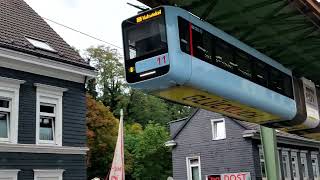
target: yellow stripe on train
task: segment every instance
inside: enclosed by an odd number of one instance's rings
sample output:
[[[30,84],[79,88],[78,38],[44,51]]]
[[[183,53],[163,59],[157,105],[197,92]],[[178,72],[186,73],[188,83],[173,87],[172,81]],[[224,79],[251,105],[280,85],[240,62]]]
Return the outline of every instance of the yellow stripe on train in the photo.
[[[190,87],[182,86],[175,87],[153,93],[154,94],[163,98],[183,104],[208,110],[223,114],[230,117],[255,123],[259,124],[276,120],[280,119],[280,117],[271,114],[236,102],[234,101],[228,100],[219,96],[207,93]]]

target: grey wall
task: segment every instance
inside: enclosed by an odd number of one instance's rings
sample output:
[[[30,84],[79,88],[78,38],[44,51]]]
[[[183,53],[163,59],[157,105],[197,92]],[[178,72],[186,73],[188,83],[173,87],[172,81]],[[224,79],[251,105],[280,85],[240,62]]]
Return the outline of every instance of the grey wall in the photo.
[[[241,134],[244,129],[237,123],[226,118],[226,134],[227,138],[223,140],[212,141],[211,119],[217,118],[221,118],[222,116],[216,113],[203,110],[200,110],[190,121],[180,133],[175,140],[177,142],[177,146],[173,150],[172,156],[173,162],[173,175],[175,180],[186,180],[187,176],[186,157],[195,156],[200,156],[201,164],[202,178],[205,179],[205,175],[212,174],[217,174],[239,172],[250,172],[252,179],[256,179],[255,165],[253,157],[253,146],[251,140],[244,139]]]
[[[278,147],[279,148],[285,148],[298,150],[297,154],[298,158],[298,163],[300,170],[299,174],[300,176],[300,180],[303,180],[302,173],[301,158],[300,153],[299,151],[303,150],[309,152],[305,155],[307,156],[308,170],[309,179],[311,180],[312,179],[313,180],[313,175],[311,161],[311,151],[320,151],[316,148],[313,148],[309,147],[292,145],[284,144],[280,144],[279,142]],[[257,140],[253,140],[253,146],[254,160],[257,168],[256,169],[256,176],[257,180],[260,180],[261,178],[261,174],[260,159],[259,155],[258,146],[260,143],[261,142]],[[288,151],[289,158],[290,168],[291,177],[293,177],[291,161],[291,153],[292,152]],[[282,157],[279,157],[281,169],[281,173],[283,174],[283,166]],[[320,161],[320,158],[318,154],[318,161]],[[283,150],[280,150],[280,156],[282,151]],[[319,163],[319,167],[320,169],[320,165]],[[283,175],[282,178],[283,179],[284,179]]]
[[[21,170],[18,175],[18,180],[34,180],[33,169],[64,169],[65,171],[63,175],[64,180],[86,180],[86,174],[85,155],[68,155],[46,154],[19,153],[0,153],[0,169],[19,169]]]
[[[85,100],[85,91],[84,84],[67,81],[44,76],[37,75],[33,74],[9,69],[0,67],[0,76],[5,77],[23,80],[27,83],[22,84],[20,88],[19,125],[18,142],[24,144],[35,144],[35,130],[36,126],[35,122],[36,114],[36,89],[33,84],[36,83],[40,83],[59,87],[68,88],[68,91],[64,92],[63,101],[63,145],[66,146],[78,146],[78,147],[86,145],[86,136],[85,115],[86,111]]]
[[[186,118],[172,122],[170,122],[170,134],[172,138],[177,132],[180,128],[185,122],[187,119],[188,118]]]

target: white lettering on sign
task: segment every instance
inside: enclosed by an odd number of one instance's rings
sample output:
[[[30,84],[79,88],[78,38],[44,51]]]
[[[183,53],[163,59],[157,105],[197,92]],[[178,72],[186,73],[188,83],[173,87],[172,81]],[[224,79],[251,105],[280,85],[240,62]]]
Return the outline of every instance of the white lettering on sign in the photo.
[[[249,172],[243,172],[239,173],[235,173],[223,174],[221,176],[221,180],[251,180],[251,177]]]

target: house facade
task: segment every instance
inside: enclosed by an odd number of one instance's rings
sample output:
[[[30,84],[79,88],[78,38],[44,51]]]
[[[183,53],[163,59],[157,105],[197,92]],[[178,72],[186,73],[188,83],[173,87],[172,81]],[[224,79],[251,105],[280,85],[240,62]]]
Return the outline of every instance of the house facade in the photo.
[[[189,118],[181,119],[170,123],[170,129],[172,140],[166,143],[172,147],[173,175],[173,179],[178,180],[247,180],[249,179],[256,180],[266,179],[263,153],[260,138],[260,127],[255,124],[240,121],[229,118],[219,114],[204,110],[196,110]],[[316,180],[320,179],[319,172],[319,152],[320,142],[279,131],[277,131],[278,150],[280,162],[281,179],[286,180]]]
[[[96,73],[92,67],[86,62],[30,7],[22,0],[0,0],[0,128],[0,180],[7,180],[79,180],[86,179],[86,160],[85,156],[88,149],[86,145],[86,130],[85,117],[86,113],[85,96],[85,82],[89,79],[95,77]]]

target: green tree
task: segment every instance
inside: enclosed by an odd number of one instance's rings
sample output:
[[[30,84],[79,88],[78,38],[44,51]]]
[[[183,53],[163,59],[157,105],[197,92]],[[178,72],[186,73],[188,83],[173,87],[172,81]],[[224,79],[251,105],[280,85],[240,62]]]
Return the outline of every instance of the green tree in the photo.
[[[134,122],[139,123],[144,126],[149,122],[155,122],[163,125],[167,125],[165,124],[170,121],[170,116],[168,109],[168,107],[164,100],[161,99],[151,95],[149,95],[137,90],[131,90],[128,99],[128,103],[126,108],[127,112],[127,118],[129,122]]]
[[[98,71],[97,84],[100,95],[98,99],[102,101],[104,105],[110,107],[111,112],[117,110],[118,105],[121,100],[124,93],[125,84],[124,79],[124,71],[123,65],[120,61],[120,56],[117,50],[104,46],[99,46],[97,47],[91,47],[86,50],[88,58],[91,62],[91,63]]]
[[[91,94],[92,98],[96,100],[98,96],[97,89],[96,91],[97,82],[96,84],[96,79],[91,79],[87,82],[86,87],[86,91],[90,96]]]
[[[134,159],[134,166],[132,175],[134,179],[139,180],[155,180],[153,179],[161,180],[165,180],[169,175],[170,177],[172,173],[171,156],[171,152],[169,148],[164,146],[164,143],[169,140],[169,134],[165,128],[159,124],[148,124],[143,131],[137,134],[132,138],[127,140],[127,145],[132,148],[132,152]],[[131,145],[129,144],[131,140]]]
[[[87,134],[87,146],[91,149],[87,154],[87,170],[89,178],[98,177],[106,177],[107,171],[110,167],[112,162],[114,149],[117,136],[118,126],[118,121],[109,110],[108,108],[101,103],[94,100],[91,96],[87,95],[87,112],[86,116]]]

